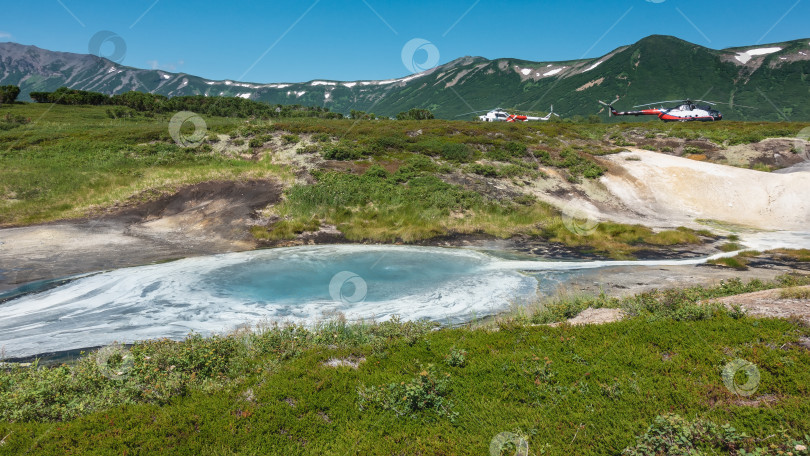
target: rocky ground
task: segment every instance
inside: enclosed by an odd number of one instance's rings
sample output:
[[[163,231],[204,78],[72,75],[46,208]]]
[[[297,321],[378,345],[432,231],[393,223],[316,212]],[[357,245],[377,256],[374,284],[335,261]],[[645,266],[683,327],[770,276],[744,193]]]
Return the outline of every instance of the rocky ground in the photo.
[[[802,320],[805,324],[810,325],[810,298],[785,295],[786,289],[773,289],[722,298],[715,301],[730,306],[741,306],[749,315],[768,318],[797,318]],[[810,296],[810,287],[796,287],[796,290],[804,290],[804,296]]]
[[[251,180],[243,182],[210,182],[184,187],[170,195],[138,195],[120,206],[109,208],[91,218],[0,230],[0,291],[12,289],[29,282],[58,278],[76,274],[139,265],[185,257],[254,249],[257,245],[248,231],[257,210],[278,201],[282,188],[277,182],[266,180]]]

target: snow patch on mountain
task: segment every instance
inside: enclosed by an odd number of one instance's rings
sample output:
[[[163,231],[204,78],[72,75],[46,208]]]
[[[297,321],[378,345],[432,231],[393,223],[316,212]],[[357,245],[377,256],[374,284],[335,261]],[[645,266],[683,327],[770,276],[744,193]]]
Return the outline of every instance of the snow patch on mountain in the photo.
[[[761,48],[748,50],[744,52],[738,53],[735,57],[738,61],[744,64],[751,60],[752,56],[765,55],[781,51],[783,49],[779,47],[772,47],[768,48]]]
[[[600,65],[604,61],[599,61],[597,62],[588,68],[582,71],[585,72],[590,71],[594,69]]]

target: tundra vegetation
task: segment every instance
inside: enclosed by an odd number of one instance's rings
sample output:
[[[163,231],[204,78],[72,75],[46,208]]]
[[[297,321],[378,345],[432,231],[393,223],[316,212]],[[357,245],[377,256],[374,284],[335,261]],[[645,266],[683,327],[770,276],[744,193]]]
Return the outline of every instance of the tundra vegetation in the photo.
[[[192,334],[183,341],[153,340],[92,350],[59,365],[5,363],[0,370],[0,454],[103,454],[171,451],[180,454],[420,454],[487,454],[495,437],[507,431],[513,438],[496,449],[510,455],[525,440],[533,454],[807,454],[810,426],[810,352],[806,349],[810,329],[799,320],[753,319],[740,310],[707,303],[714,298],[779,287],[789,299],[806,299],[807,276],[784,276],[773,282],[729,280],[713,287],[653,291],[621,299],[604,296],[560,296],[461,327],[436,329],[430,322],[348,322],[339,317],[311,327],[277,324],[208,337]],[[13,226],[86,216],[116,204],[130,204],[190,184],[216,179],[273,178],[286,185],[284,202],[266,210],[271,223],[253,228],[256,238],[285,240],[330,223],[354,241],[418,241],[453,233],[534,237],[616,257],[630,257],[642,248],[700,242],[711,233],[680,229],[656,233],[643,227],[602,222],[593,233],[580,237],[565,229],[559,211],[525,194],[492,194],[464,181],[492,178],[518,186],[557,172],[573,182],[586,182],[606,172],[599,156],[616,152],[640,136],[705,140],[722,147],[759,141],[769,137],[793,137],[807,125],[794,123],[630,124],[569,123],[491,124],[424,119],[395,121],[363,114],[353,119],[328,118],[302,108],[251,114],[252,105],[236,102],[246,111],[219,115],[215,99],[201,113],[208,131],[199,144],[184,149],[173,142],[167,127],[173,111],[123,105],[5,104],[0,108],[0,225]],[[620,308],[628,317],[606,325],[545,325],[572,317],[589,308]],[[746,396],[732,387],[748,383],[745,372],[732,372],[730,388],[723,368],[741,359],[756,367],[756,389]],[[793,261],[807,261],[807,251],[783,250],[775,253]]]
[[[656,246],[701,243],[704,234],[685,229],[656,233],[642,226],[604,223],[583,237],[566,230],[559,211],[523,191],[491,195],[483,185],[467,185],[481,179],[523,187],[548,178],[551,171],[574,183],[596,179],[606,171],[599,156],[621,151],[628,138],[643,136],[710,141],[720,147],[757,141],[769,137],[795,136],[805,125],[796,123],[636,124],[578,124],[562,121],[523,124],[483,123],[426,119],[427,113],[417,112],[402,117],[422,120],[344,119],[320,108],[275,107],[243,99],[208,97],[179,97],[171,99],[145,94],[127,93],[94,101],[100,106],[40,103],[3,105],[0,114],[0,225],[11,226],[87,216],[112,205],[130,204],[146,195],[164,194],[184,185],[215,179],[276,178],[286,183],[285,202],[266,211],[274,222],[254,227],[253,234],[261,240],[282,241],[324,225],[334,225],[351,241],[417,242],[454,233],[507,237],[525,235],[616,258],[632,258],[636,252]],[[176,110],[190,110],[202,115],[208,134],[194,147],[180,147],[170,136],[167,123]],[[83,102],[97,95],[64,90],[62,102]],[[295,181],[301,170],[300,159],[311,164],[304,169],[311,179]],[[300,161],[289,159],[283,151],[294,147]],[[183,134],[191,134],[194,125],[183,124]]]
[[[810,384],[810,355],[805,345],[810,329],[797,320],[753,319],[738,309],[706,303],[708,299],[773,288],[796,290],[810,283],[808,276],[783,276],[773,282],[729,280],[716,286],[653,291],[621,299],[604,296],[560,296],[461,327],[436,329],[434,323],[393,320],[382,322],[349,322],[339,317],[309,327],[276,324],[208,337],[193,334],[183,341],[153,340],[92,350],[60,365],[4,365],[0,373],[0,454],[47,454],[157,452],[170,448],[177,454],[229,454],[242,453],[297,454],[486,453],[496,435],[507,431],[525,440],[533,454],[721,454],[744,455],[807,454],[810,402],[806,385]],[[622,321],[601,325],[551,327],[539,323],[561,322],[588,307],[622,309],[628,316]],[[740,394],[735,385],[747,385],[749,371],[731,372],[731,390],[722,375],[737,359],[755,365],[755,387]],[[515,442],[500,453],[513,455]]]

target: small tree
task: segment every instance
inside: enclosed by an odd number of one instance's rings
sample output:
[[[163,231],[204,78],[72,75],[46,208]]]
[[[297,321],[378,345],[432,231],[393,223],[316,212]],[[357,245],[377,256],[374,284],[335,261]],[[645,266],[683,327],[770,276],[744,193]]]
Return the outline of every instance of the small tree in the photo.
[[[350,117],[353,119],[363,119],[367,117],[367,115],[365,111],[354,110],[350,110]]]
[[[423,120],[434,119],[434,115],[429,110],[425,109],[419,109],[413,108],[406,112],[401,112],[397,114],[396,119],[399,120]]]
[[[20,87],[13,85],[8,85],[4,86],[0,86],[0,104],[10,104],[14,103],[20,92]]]
[[[29,95],[35,102],[40,103],[47,103],[51,102],[51,92],[30,92]]]

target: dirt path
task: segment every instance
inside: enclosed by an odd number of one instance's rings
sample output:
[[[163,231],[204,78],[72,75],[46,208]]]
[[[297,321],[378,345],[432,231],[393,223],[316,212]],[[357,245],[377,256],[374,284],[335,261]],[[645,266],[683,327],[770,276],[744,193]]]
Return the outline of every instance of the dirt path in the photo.
[[[80,273],[139,265],[183,257],[255,249],[255,242],[249,232],[249,225],[255,215],[255,211],[279,200],[282,188],[278,183],[266,180],[252,180],[243,182],[208,182],[181,188],[177,192],[143,204],[131,204],[110,209],[93,219],[61,222],[0,230],[0,291],[7,290],[32,281],[57,278]]]

